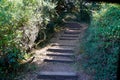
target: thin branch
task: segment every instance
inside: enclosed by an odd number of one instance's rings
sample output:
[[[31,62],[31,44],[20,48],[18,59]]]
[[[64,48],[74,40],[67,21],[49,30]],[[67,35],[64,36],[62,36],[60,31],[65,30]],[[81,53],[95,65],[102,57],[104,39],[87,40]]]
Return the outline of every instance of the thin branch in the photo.
[[[41,40],[39,40],[39,42],[35,44],[35,48],[42,42],[45,40],[46,40],[46,35],[45,31],[41,31],[43,34],[44,38]]]

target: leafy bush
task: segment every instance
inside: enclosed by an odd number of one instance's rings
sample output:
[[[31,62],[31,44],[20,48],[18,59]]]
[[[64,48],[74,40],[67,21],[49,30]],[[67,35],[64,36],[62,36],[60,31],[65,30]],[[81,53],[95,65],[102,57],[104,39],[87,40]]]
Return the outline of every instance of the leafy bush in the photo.
[[[92,72],[94,76],[94,80],[116,80],[117,64],[118,59],[118,55],[120,47],[119,45],[120,41],[119,42],[120,38],[120,6],[116,4],[111,4],[101,3],[102,7],[101,7],[100,11],[96,11],[93,15],[93,19],[90,26],[87,31],[86,34],[85,41],[84,39],[85,43],[86,44],[82,44],[85,46],[86,53],[83,55],[87,56],[88,60],[88,62],[83,65],[88,71]]]
[[[27,27],[27,29],[29,28],[34,30],[35,27],[39,27],[39,31],[47,31],[46,26],[47,28],[47,24],[53,19],[56,19],[56,13],[54,8],[56,7],[56,2],[54,2],[47,0],[0,0],[0,78],[4,76],[3,75],[7,77],[8,75],[6,74],[9,74],[13,72],[17,72],[17,71],[19,68],[20,64],[24,58],[25,48],[24,50],[24,45],[21,44],[22,39],[25,37],[25,38],[24,42],[28,43],[30,43],[26,41],[26,36],[24,36],[24,32],[23,27]],[[30,40],[30,36],[27,36]],[[28,31],[32,33],[34,32],[30,31]],[[54,27],[50,27],[51,29]],[[49,30],[47,34],[48,34],[50,30]],[[35,36],[37,35],[32,35]],[[42,36],[41,34],[40,36]]]
[[[19,50],[21,49],[18,49],[15,47],[10,48],[12,47],[5,49],[4,49],[0,55],[0,75],[1,73],[0,77],[8,79],[6,78],[9,78],[12,74],[13,72],[17,72],[20,68],[22,60],[24,60],[25,59],[24,54],[24,53]]]

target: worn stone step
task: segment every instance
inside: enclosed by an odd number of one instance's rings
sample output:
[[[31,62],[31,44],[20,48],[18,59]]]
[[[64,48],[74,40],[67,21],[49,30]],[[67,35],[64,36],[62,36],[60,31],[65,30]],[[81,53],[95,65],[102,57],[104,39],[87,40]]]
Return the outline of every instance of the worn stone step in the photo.
[[[63,49],[48,49],[47,51],[53,52],[66,53],[74,53],[74,51],[73,50],[69,50],[65,49],[67,50]]]
[[[56,71],[60,72],[69,71],[67,72],[72,72],[76,71],[73,65],[75,63],[67,63],[53,62],[45,62],[44,64],[46,65],[44,66],[43,67],[40,71],[51,71],[56,72]]]
[[[80,28],[69,28],[69,30],[80,30]]]
[[[56,43],[62,45],[76,45],[76,42],[78,42],[74,40],[72,41],[73,40],[68,41],[64,41],[58,40],[56,42],[52,42],[52,43]]]
[[[59,38],[59,40],[76,40],[78,39],[74,39],[66,38]]]
[[[75,45],[65,45],[61,44],[57,45],[58,44],[54,44],[50,46],[66,46],[71,47],[75,47]]]
[[[80,34],[80,32],[71,32],[65,31],[64,34]]]
[[[50,49],[54,49],[67,50],[74,50],[74,48],[72,47],[65,47],[61,46],[63,47],[59,46],[52,46],[48,48]],[[61,39],[61,41],[62,41],[62,40]]]
[[[67,28],[81,28],[81,26],[70,26]]]
[[[67,44],[69,45],[62,44],[58,44],[54,43],[50,46],[66,46],[71,47],[75,47],[77,45],[71,45]]]
[[[72,38],[70,37],[74,38],[72,37],[77,38],[80,36],[78,36],[71,35],[67,36],[69,35],[65,35],[60,37],[67,37],[70,38],[68,37]]]
[[[76,29],[69,29],[71,28],[64,30],[66,31],[76,32],[80,32],[80,29],[76,30],[78,29],[74,30]]]
[[[44,59],[44,62],[53,62],[66,63],[74,63],[75,61],[71,59]]]
[[[68,53],[61,54],[57,54],[53,53],[55,54],[51,53],[52,54],[49,53],[45,55],[50,56],[55,56],[68,57],[75,57],[75,55],[73,54],[66,54]]]
[[[77,80],[78,78],[78,77],[77,73],[73,72],[53,72],[49,71],[51,72],[45,71],[43,72],[38,73],[37,78],[40,79],[44,79],[57,80],[63,80],[67,79],[72,80]]]
[[[63,49],[68,50],[74,50],[76,46],[63,45],[57,46],[59,45],[53,45],[48,49],[61,49],[65,50]],[[62,41],[63,41],[63,40],[62,39]]]

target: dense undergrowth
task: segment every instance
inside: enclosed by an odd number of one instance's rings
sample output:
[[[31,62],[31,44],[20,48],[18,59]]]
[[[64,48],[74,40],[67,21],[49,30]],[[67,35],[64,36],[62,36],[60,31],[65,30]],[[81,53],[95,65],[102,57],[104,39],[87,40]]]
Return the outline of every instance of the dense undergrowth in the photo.
[[[92,18],[91,24],[90,25],[86,32],[86,34],[84,38],[84,42],[83,44],[85,52],[84,57],[86,59],[88,59],[86,63],[83,64],[84,67],[88,73],[93,73],[93,79],[96,80],[115,80],[117,79],[116,76],[118,61],[118,56],[120,48],[120,15],[120,5],[116,4],[101,3],[100,2],[101,6],[100,10],[98,10],[94,11]]]
[[[13,77],[17,75],[16,73],[23,67],[20,66],[24,65],[23,62],[23,61],[27,61],[25,60],[31,56],[29,55],[31,54],[27,54],[28,52],[29,44],[33,43],[32,44],[32,46],[37,46],[36,44],[40,43],[40,41],[39,40],[44,40],[48,39],[48,36],[53,33],[54,33],[53,27],[58,24],[56,23],[58,22],[53,22],[58,20],[58,16],[56,12],[55,11],[56,3],[57,5],[56,1],[35,0],[0,0],[0,80],[5,78],[5,79],[9,80],[14,78]],[[47,37],[47,38],[43,39],[43,32]],[[55,23],[50,26],[49,27],[50,23]],[[37,36],[39,39],[36,43]],[[26,55],[30,56],[28,57],[26,57]],[[48,35],[45,34],[50,34]],[[39,34],[41,35],[38,35]]]
[[[53,35],[55,31],[55,27],[58,27],[62,25],[63,23],[63,21],[62,20],[67,13],[71,12],[74,6],[75,5],[70,5],[74,3],[72,2],[69,3],[71,4],[66,3],[65,0],[0,0],[0,80],[2,79],[13,80],[16,75],[17,77],[17,73],[22,70],[23,66],[31,56],[31,54],[28,54],[32,48],[34,48],[45,45],[50,39],[52,35]],[[66,10],[67,12],[64,11]]]

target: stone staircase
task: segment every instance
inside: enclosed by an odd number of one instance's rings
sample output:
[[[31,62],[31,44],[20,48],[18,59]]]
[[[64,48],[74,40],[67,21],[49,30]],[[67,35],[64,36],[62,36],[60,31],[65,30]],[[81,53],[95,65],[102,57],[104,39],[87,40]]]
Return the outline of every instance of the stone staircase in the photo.
[[[77,25],[69,24],[67,24],[68,27],[67,28],[60,36],[57,41],[52,42],[51,46],[49,46],[51,47],[47,49],[46,54],[49,57],[51,57],[47,59],[47,58],[43,60],[45,64],[46,64],[38,74],[37,77],[40,80],[78,80],[78,76],[77,72],[73,66],[76,62],[75,57],[75,49],[77,44],[78,46],[79,39],[80,29],[81,27]]]

